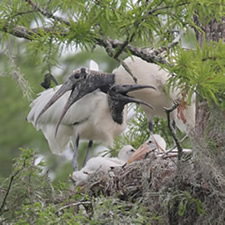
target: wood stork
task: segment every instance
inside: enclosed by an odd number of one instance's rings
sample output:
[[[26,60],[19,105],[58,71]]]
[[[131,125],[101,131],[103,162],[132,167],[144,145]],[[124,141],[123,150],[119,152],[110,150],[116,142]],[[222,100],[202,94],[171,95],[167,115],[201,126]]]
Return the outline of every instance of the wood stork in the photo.
[[[99,141],[109,146],[112,146],[115,137],[122,133],[126,127],[126,120],[127,110],[125,106],[127,103],[132,102],[143,104],[150,106],[142,101],[127,96],[127,92],[143,88],[155,88],[148,85],[115,85],[110,88],[108,87],[113,77],[94,71],[90,71],[82,67],[81,69],[74,71],[65,84],[43,91],[31,104],[31,109],[27,117],[27,121],[32,123],[35,128],[42,131],[48,142],[51,151],[56,154],[60,154],[71,142],[74,149],[74,154],[72,162],[74,170],[78,170],[77,160],[77,156],[79,137],[83,139]],[[107,76],[101,84],[98,83],[98,89],[93,83],[92,79],[96,79],[95,75],[100,77],[100,83],[103,76]],[[74,98],[80,99],[74,103]],[[103,93],[106,88],[107,93]],[[88,80],[91,82],[86,82]]]
[[[169,108],[177,101],[181,101],[181,102],[177,109],[171,113],[171,118],[175,123],[178,128],[183,132],[188,133],[194,128],[195,124],[195,116],[196,112],[195,99],[195,94],[193,94],[190,106],[187,104],[186,99],[183,98],[183,94],[179,88],[171,89],[167,94],[166,88],[167,82],[170,77],[168,72],[162,69],[158,65],[151,63],[149,63],[136,56],[126,58],[124,62],[131,71],[137,80],[137,84],[150,84],[154,86],[158,90],[148,89],[138,90],[129,94],[134,97],[150,104],[154,107],[155,111],[151,111],[143,105],[143,109],[149,121],[150,132],[152,129],[152,120],[154,116],[158,116],[166,119],[166,113],[164,107]],[[113,71],[113,74],[115,74],[115,84],[133,84],[135,83],[133,79],[129,73],[125,69],[122,65]]]
[[[106,157],[96,157],[89,159],[84,167],[79,171],[77,171],[73,172],[72,177],[73,180],[75,181],[76,185],[80,185],[84,184],[88,177],[90,175],[94,173],[99,170],[101,170],[105,172],[107,172],[112,168],[120,166],[123,166],[129,159],[133,154],[135,151],[135,149],[130,145],[125,145],[119,152],[118,157],[112,157],[114,158]]]
[[[174,102],[179,100],[181,102],[177,109],[171,113],[171,119],[175,122],[177,127],[182,131],[188,134],[195,126],[195,113],[196,109],[195,104],[195,94],[193,94],[190,105],[188,105],[179,88],[173,88],[167,94],[166,88],[169,77],[169,73],[161,68],[157,64],[149,63],[136,56],[132,56],[124,60],[124,62],[131,71],[134,76],[137,80],[137,84],[142,85],[152,85],[157,89],[146,89],[131,91],[128,95],[141,100],[153,106],[155,110],[152,110],[147,107],[143,105],[143,109],[145,112],[149,122],[150,131],[152,131],[152,120],[154,116],[158,116],[166,119],[166,113],[164,107],[168,108],[172,106]],[[73,102],[85,95],[86,94],[91,92],[89,88],[85,94],[86,85],[92,86],[93,90],[100,88],[100,90],[106,91],[109,87],[115,84],[122,85],[135,84],[134,80],[131,76],[122,65],[113,71],[113,73],[108,75],[98,74],[94,73],[89,75],[90,78],[85,77],[78,88],[85,90],[78,94],[74,93]],[[74,80],[72,78],[67,85],[69,87],[73,85]]]

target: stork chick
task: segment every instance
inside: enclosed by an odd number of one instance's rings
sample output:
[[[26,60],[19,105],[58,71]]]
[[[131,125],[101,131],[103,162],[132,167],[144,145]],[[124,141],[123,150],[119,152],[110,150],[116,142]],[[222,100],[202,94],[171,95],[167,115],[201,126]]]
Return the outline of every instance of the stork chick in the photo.
[[[153,134],[155,135],[151,135],[149,139],[137,149],[133,155],[129,158],[128,163],[128,164],[134,161],[137,161],[145,158],[147,154],[154,151],[159,152],[165,152],[166,147],[166,143],[164,139],[158,134]]]
[[[132,155],[135,151],[133,147],[130,145],[125,145],[120,151],[117,158],[116,157],[112,158],[108,157],[96,157],[89,159],[84,167],[79,171],[77,171],[73,172],[72,177],[73,180],[75,181],[76,185],[81,185],[85,183],[88,178],[88,176],[96,172],[97,171],[101,170],[105,172],[107,172],[112,168],[124,165]]]

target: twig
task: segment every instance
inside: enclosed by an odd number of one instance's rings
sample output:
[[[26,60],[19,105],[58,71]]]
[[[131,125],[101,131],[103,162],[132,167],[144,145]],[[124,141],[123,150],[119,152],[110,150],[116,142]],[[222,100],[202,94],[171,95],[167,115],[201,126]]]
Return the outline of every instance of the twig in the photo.
[[[87,204],[90,205],[93,203],[90,201],[86,201],[82,202],[72,203],[64,206],[58,209],[59,210],[55,213],[58,213],[63,210],[67,208],[73,207],[74,206],[83,205]]]
[[[110,57],[112,57],[118,61],[131,76],[135,83],[137,83],[137,78],[135,77],[130,69],[123,60],[119,59],[118,57],[122,52],[125,48],[127,46],[128,42],[124,43],[121,45],[119,45],[120,49],[114,56],[113,52],[113,48],[112,44],[109,40],[109,39],[106,40],[101,43],[105,45],[104,46],[106,50],[106,51]],[[116,48],[115,46],[114,48]]]
[[[0,207],[0,214],[1,216],[4,212],[4,207],[8,196],[11,188],[12,186],[13,181],[16,176],[24,169],[26,164],[26,160],[24,160],[23,165],[20,169],[15,172],[10,178],[10,181],[8,187],[6,191],[6,193],[3,199],[2,203]]]
[[[137,82],[137,78],[135,77],[130,69],[125,62],[119,59],[118,60],[124,68],[130,75],[134,81],[136,84]]]
[[[167,45],[169,46],[164,46],[160,47],[157,51],[157,54],[161,54],[168,49],[170,49],[174,47],[174,46],[178,44],[182,37],[184,33],[182,30],[172,42]]]
[[[171,108],[164,108],[166,112],[167,116],[168,127],[175,142],[178,150],[178,162],[181,159],[182,155],[182,151],[183,149],[178,138],[177,137],[175,132],[171,125],[170,118],[170,113],[176,109],[178,107],[179,103],[175,103]]]
[[[120,47],[116,53],[114,54],[114,58],[117,59],[118,59],[118,58],[122,53],[129,43],[128,38]]]
[[[174,150],[177,146],[176,145],[174,146],[170,149],[165,152],[162,157],[166,156],[167,155]],[[182,143],[188,136],[189,135],[186,135],[178,142]]]
[[[31,41],[35,40],[35,36],[40,36],[42,35],[40,31],[42,31],[42,30],[47,33],[51,33],[58,36],[63,37],[67,35],[69,31],[63,30],[65,31],[58,32],[54,32],[52,28],[53,27],[39,27],[38,29],[34,28],[35,29],[29,29],[23,26],[18,26],[12,29],[10,27],[6,26],[1,30],[12,35],[19,38],[23,38]],[[146,61],[151,63],[155,63],[168,64],[168,63],[164,58],[159,55],[158,50],[159,49],[142,48],[138,48],[128,44],[124,50],[125,52],[129,52],[133,55],[141,58]],[[111,50],[119,47],[123,45],[125,43],[117,40],[109,39],[109,37],[106,41],[104,38],[95,38],[95,40],[96,44],[105,48],[108,53],[107,47],[108,48],[110,43],[111,49]]]
[[[179,34],[178,36],[177,34],[177,36],[172,42],[168,44],[168,48],[171,48],[178,44],[182,37],[184,33],[182,30]]]
[[[51,18],[55,20],[56,21],[61,22],[67,25],[68,26],[72,25],[70,23],[70,22],[61,17],[55,16],[50,12],[45,9],[44,9],[40,7],[35,3],[31,0],[25,0],[26,2],[32,6],[32,8],[40,12],[40,13],[48,18]]]

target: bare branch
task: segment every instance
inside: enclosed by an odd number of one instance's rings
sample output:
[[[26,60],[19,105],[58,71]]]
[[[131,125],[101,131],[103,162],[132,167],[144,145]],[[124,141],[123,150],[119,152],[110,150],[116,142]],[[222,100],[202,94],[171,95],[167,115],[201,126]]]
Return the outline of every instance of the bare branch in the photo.
[[[134,55],[139,57],[148,62],[153,63],[159,63],[166,64],[167,62],[163,57],[159,56],[158,50],[157,49],[143,48],[138,48],[131,45],[127,45],[124,49],[124,51],[131,53]],[[105,49],[108,48],[110,42],[110,44],[112,49],[120,47],[124,45],[124,42],[122,42],[118,40],[113,40],[109,38],[106,40],[103,38],[96,38],[95,40],[97,44],[105,48]]]
[[[137,83],[137,79],[134,75],[131,70],[125,62],[121,60],[119,60],[121,64],[124,68],[131,76],[135,83]]]
[[[18,26],[12,29],[11,29],[7,27],[4,28],[3,31],[12,35],[19,38],[23,38],[30,41],[34,40],[36,35],[41,35],[40,31],[43,30],[47,33],[52,33],[53,35],[60,36],[66,36],[69,31],[64,30],[66,31],[56,32],[55,33],[54,28],[50,27],[43,27],[32,29],[28,29],[23,26]],[[148,62],[153,63],[160,63],[165,64],[168,62],[163,58],[165,57],[160,56],[161,51],[157,49],[149,48],[138,48],[131,45],[127,45],[124,47],[124,51],[130,53],[135,56],[139,57]],[[103,38],[95,38],[95,41],[97,45],[104,47],[110,56],[113,57],[113,53],[111,52],[110,54],[109,50],[115,49],[124,46],[124,42],[118,40],[114,40],[109,38],[107,40]],[[110,45],[110,49],[109,48]]]
[[[74,207],[72,206],[86,205],[90,205],[93,203],[90,201],[84,201],[82,202],[78,202],[69,204],[62,207],[58,209],[57,213],[58,213],[63,210],[67,208]]]
[[[178,160],[180,160],[182,156],[182,153],[183,149],[178,138],[177,137],[174,129],[172,128],[170,118],[170,113],[176,109],[178,107],[179,103],[175,103],[171,108],[164,108],[166,112],[167,115],[168,127],[175,142],[178,150]]]
[[[20,169],[19,169],[10,177],[10,181],[8,187],[6,191],[6,193],[3,199],[2,203],[0,207],[0,215],[1,215],[5,212],[4,209],[5,204],[10,191],[12,186],[12,184],[16,176],[24,169],[26,164],[26,160],[24,160],[23,165]]]
[[[164,157],[173,151],[177,146],[176,145],[174,146],[168,150],[163,154],[163,158]],[[179,142],[181,143],[188,138],[188,135],[185,135]]]

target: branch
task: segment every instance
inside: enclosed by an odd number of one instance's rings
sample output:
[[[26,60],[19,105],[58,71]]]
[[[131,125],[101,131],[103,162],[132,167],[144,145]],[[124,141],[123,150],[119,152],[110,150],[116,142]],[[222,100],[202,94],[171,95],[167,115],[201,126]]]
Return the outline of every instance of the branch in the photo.
[[[82,202],[72,203],[64,206],[58,209],[59,210],[55,213],[57,214],[61,211],[67,208],[74,207],[72,206],[86,205],[90,205],[93,203],[90,201],[84,201]]]
[[[40,7],[35,3],[31,0],[25,0],[28,4],[32,6],[33,9],[38,11],[39,12],[43,15],[47,17],[47,18],[51,18],[55,20],[56,21],[61,22],[67,25],[68,26],[72,25],[70,23],[70,22],[61,17],[55,16],[50,12],[45,9],[44,9]]]
[[[31,41],[35,40],[35,36],[39,36],[43,35],[43,31],[47,33],[52,33],[53,35],[62,36],[60,37],[66,36],[67,33],[65,32],[56,32],[55,33],[54,28],[50,27],[42,27],[38,28],[28,29],[26,27],[22,26],[16,26],[15,28],[11,29],[7,26],[5,26],[2,31],[6,33],[8,33],[18,38],[22,38]]]
[[[179,42],[181,39],[184,33],[183,31],[180,31],[176,38],[170,43],[169,42],[168,46],[163,46],[158,49],[157,53],[160,54],[167,50],[172,48],[178,44],[179,44]]]
[[[114,55],[113,50],[113,48],[111,42],[102,40],[101,44],[102,43],[105,45],[103,46],[110,57],[112,57],[118,61],[130,75],[136,84],[137,82],[137,78],[135,77],[130,69],[124,61],[118,58],[119,56],[127,45],[128,45],[128,41],[127,41],[123,43],[122,44],[119,49]]]
[[[41,35],[41,30],[47,32],[45,33],[50,33],[50,32],[54,35],[55,35],[63,37],[67,35],[68,31],[56,32],[51,28],[53,27],[43,27],[31,29],[28,29],[23,26],[18,26],[10,30],[8,27],[4,27],[3,31],[12,35],[19,38],[23,38],[30,41],[34,40],[35,36],[40,35]],[[131,45],[127,45],[124,49],[125,52],[128,52],[135,56],[139,57],[148,62],[153,63],[159,63],[166,64],[167,62],[164,58],[159,55],[159,53],[158,49],[146,48],[138,48]],[[102,38],[96,38],[95,40],[96,44],[105,48],[108,53],[107,48],[108,48],[110,43],[112,49],[114,49],[120,47],[124,45],[124,42],[122,42],[118,40],[114,40],[109,38],[106,40]]]
[[[124,51],[125,51],[139,57],[148,62],[153,63],[159,63],[166,64],[167,62],[163,57],[159,56],[158,50],[157,49],[147,48],[138,48],[131,45],[127,45],[124,49]],[[106,50],[108,47],[110,43],[112,49],[117,48],[118,48],[124,45],[124,42],[122,42],[118,40],[114,40],[109,38],[106,40],[102,38],[96,38],[95,40],[98,45],[104,47]]]
[[[182,155],[183,148],[182,147],[179,140],[176,135],[175,131],[174,130],[171,126],[170,115],[170,113],[176,109],[178,107],[179,103],[175,103],[171,108],[164,108],[166,112],[167,115],[168,127],[175,142],[178,150],[178,162],[181,159]]]
[[[176,145],[174,146],[168,150],[163,154],[163,157],[167,155],[173,151],[177,146]],[[185,135],[179,142],[181,143],[185,140],[187,139],[188,135]]]
[[[26,164],[26,160],[24,160],[23,165],[19,170],[18,170],[11,176],[10,181],[8,187],[6,191],[6,193],[3,199],[2,203],[0,207],[0,214],[1,216],[4,212],[4,209],[3,211],[7,198],[9,193],[12,186],[13,181],[16,176],[24,169]]]
[[[119,60],[119,61],[124,68],[130,75],[134,81],[136,83],[137,83],[137,79],[132,72],[128,66],[123,60]]]

